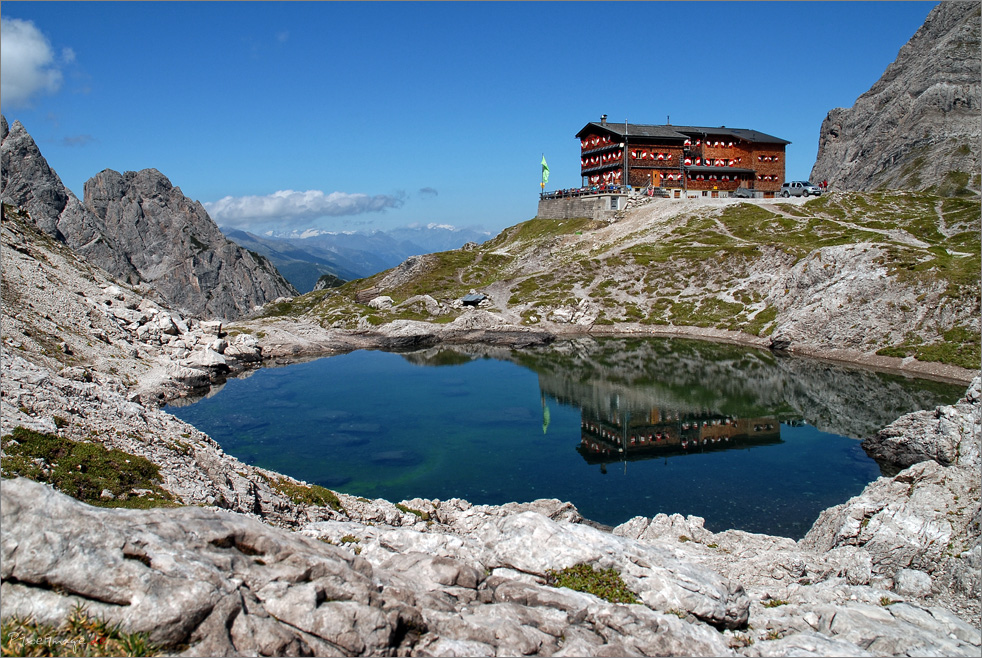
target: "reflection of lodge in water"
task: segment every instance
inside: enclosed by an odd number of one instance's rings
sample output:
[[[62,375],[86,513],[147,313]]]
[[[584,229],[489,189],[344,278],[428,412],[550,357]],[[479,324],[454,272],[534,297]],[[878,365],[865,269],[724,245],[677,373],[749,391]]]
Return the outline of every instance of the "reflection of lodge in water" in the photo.
[[[654,409],[642,414],[614,411],[604,420],[584,408],[581,415],[581,443],[577,450],[589,464],[604,464],[619,461],[634,461],[683,454],[781,443],[779,422],[774,418],[741,419],[714,414],[684,413]]]

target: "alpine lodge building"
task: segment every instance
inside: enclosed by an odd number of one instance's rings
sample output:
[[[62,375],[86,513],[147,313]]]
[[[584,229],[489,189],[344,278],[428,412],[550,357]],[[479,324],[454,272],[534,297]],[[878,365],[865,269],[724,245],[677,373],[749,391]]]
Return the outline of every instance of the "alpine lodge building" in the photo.
[[[785,148],[790,142],[755,130],[714,127],[610,123],[604,114],[599,122],[591,122],[576,134],[581,146],[581,174],[583,187],[606,188],[610,186],[640,188],[663,188],[672,196],[725,196],[739,188],[753,190],[760,196],[770,197],[780,190],[785,174]]]

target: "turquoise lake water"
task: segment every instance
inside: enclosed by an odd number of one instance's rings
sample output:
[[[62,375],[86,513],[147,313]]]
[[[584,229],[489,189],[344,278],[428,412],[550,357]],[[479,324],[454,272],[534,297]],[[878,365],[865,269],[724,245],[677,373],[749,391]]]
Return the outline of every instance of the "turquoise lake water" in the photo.
[[[216,393],[191,405],[167,409],[212,436],[229,453],[246,462],[353,495],[397,501],[415,497],[443,499],[458,497],[480,505],[554,497],[574,503],[583,516],[608,526],[661,512],[703,516],[710,530],[736,529],[801,538],[824,508],[844,502],[881,474],[880,467],[863,452],[858,441],[908,411],[952,403],[964,393],[964,387],[891,376],[729,346],[673,339],[585,339],[524,351],[483,348],[435,349],[407,354],[364,351],[256,371],[228,382]]]

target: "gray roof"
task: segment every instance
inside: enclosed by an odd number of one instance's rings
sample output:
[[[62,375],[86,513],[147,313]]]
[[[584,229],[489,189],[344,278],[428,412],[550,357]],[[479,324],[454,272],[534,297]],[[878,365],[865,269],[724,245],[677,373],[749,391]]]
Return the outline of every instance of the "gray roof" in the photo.
[[[607,122],[605,126],[597,122],[590,122],[575,136],[579,138],[596,130],[607,131],[619,136],[628,135],[684,141],[687,136],[675,130],[675,126],[630,124]],[[625,126],[627,131],[625,134]]]
[[[599,131],[605,131],[621,137],[641,137],[683,141],[687,138],[696,138],[707,136],[734,138],[757,143],[791,144],[791,142],[756,130],[738,128],[664,125],[631,124],[607,122],[605,126],[598,122],[591,122],[576,134],[577,138]]]

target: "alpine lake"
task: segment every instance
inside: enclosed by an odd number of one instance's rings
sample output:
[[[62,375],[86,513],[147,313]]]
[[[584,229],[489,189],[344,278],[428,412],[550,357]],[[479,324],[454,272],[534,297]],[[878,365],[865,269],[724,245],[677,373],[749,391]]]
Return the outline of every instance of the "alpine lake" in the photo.
[[[905,377],[747,348],[683,339],[627,338],[582,338],[519,350],[481,346],[445,346],[407,353],[360,351],[276,367],[265,366],[230,380],[204,398],[167,410],[213,437],[228,453],[248,463],[352,495],[390,500],[463,498],[476,505],[554,498],[573,503],[584,517],[609,526],[660,513],[702,516],[711,532],[734,529],[801,539],[824,509],[845,502],[882,474],[891,474],[864,453],[859,442],[905,413],[956,402],[966,386]]]

